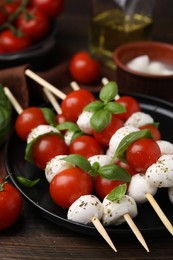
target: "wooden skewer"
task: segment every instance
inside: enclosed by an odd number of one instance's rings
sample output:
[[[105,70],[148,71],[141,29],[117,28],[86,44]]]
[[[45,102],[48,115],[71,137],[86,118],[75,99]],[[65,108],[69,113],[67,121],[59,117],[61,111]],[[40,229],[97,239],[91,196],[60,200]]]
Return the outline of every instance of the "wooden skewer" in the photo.
[[[149,251],[149,249],[141,233],[136,225],[132,219],[129,214],[124,214],[124,217],[126,221],[137,238],[138,240],[146,250],[148,253]]]
[[[105,85],[110,81],[105,77],[103,79],[102,77],[102,81],[101,79],[103,85]]]
[[[112,249],[116,252],[117,252],[117,250],[114,245],[108,234],[98,218],[97,217],[93,217],[92,220],[93,225],[94,225],[97,230],[102,236]]]
[[[73,81],[70,83],[71,88],[75,91],[80,89],[79,84],[78,86],[77,82]]]
[[[44,88],[43,89],[43,90],[48,99],[57,113],[57,114],[61,114],[62,112],[61,108],[56,99],[54,95],[48,90]]]
[[[172,236],[173,234],[173,227],[172,225],[162,210],[155,199],[151,194],[147,193],[146,195],[147,199],[155,211],[162,222],[167,229],[171,234]]]
[[[4,87],[4,91],[6,95],[15,109],[18,114],[21,114],[23,111],[22,107],[20,105],[12,93],[8,87]]]
[[[61,91],[45,80],[29,69],[26,69],[25,72],[26,75],[35,81],[42,86],[47,89],[51,92],[58,97],[63,100],[64,98],[65,100],[66,95],[67,94],[65,94]]]

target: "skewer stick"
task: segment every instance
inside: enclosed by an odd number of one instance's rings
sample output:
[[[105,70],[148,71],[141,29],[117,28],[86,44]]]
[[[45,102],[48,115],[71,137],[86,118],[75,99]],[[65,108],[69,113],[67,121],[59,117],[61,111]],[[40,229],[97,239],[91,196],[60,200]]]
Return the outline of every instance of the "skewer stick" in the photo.
[[[77,82],[73,81],[70,83],[71,88],[75,91],[80,89],[79,84],[78,86]]]
[[[63,100],[64,98],[65,100],[66,95],[67,94],[65,94],[61,91],[45,80],[29,69],[26,69],[25,72],[26,75],[35,81],[42,86],[47,89],[51,92],[58,97]]]
[[[108,234],[98,218],[97,217],[93,217],[92,220],[93,225],[94,225],[97,230],[102,236],[112,249],[116,252],[117,252],[117,250],[114,245]]]
[[[15,109],[18,114],[21,114],[23,111],[22,107],[20,105],[12,93],[8,87],[4,87],[4,91],[6,95]]]
[[[44,88],[43,89],[43,90],[46,96],[50,102],[57,113],[57,114],[61,114],[62,112],[61,108],[56,99],[54,95],[48,90]]]
[[[138,240],[146,250],[148,253],[149,251],[149,249],[141,233],[136,225],[132,219],[129,214],[124,214],[124,217],[126,221],[137,238]]]
[[[155,199],[151,194],[147,193],[146,196],[149,202],[155,211],[162,222],[167,229],[171,234],[172,236],[173,234],[173,227],[172,225],[162,210]]]
[[[105,77],[103,79],[102,77],[102,81],[101,79],[103,85],[105,85],[110,81]]]

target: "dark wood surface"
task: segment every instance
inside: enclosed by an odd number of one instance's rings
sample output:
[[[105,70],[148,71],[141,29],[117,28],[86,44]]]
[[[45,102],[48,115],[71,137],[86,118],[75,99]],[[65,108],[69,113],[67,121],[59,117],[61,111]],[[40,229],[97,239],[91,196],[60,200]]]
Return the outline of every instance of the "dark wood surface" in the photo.
[[[150,249],[150,253],[146,252],[133,235],[131,240],[121,239],[114,237],[113,240],[119,252],[114,253],[102,238],[89,237],[58,226],[42,217],[30,206],[24,201],[21,215],[17,222],[10,228],[0,232],[0,260],[41,259],[103,259],[132,260],[136,259],[141,260],[173,260],[173,251],[172,247],[173,239],[169,232],[166,237],[146,238]],[[57,52],[52,56],[48,62],[50,66],[56,65],[68,59],[75,51],[87,48],[88,13],[89,11],[89,0],[79,1],[66,0],[65,10],[59,21],[57,37]],[[172,29],[173,19],[173,0],[157,0],[155,25],[153,35],[154,39],[173,43],[173,33]],[[0,159],[0,177],[3,177],[7,174],[4,166],[4,148],[1,148]]]

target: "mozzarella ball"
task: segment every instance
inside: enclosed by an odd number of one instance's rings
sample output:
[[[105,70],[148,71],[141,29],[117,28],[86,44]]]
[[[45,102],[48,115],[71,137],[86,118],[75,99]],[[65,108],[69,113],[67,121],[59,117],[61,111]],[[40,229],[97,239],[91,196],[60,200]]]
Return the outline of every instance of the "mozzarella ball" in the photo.
[[[66,155],[59,155],[57,156],[56,156],[49,161],[46,165],[45,170],[45,176],[48,182],[50,183],[55,175],[64,170],[67,169],[74,167],[75,167],[75,165],[62,159],[66,157]]]
[[[32,129],[28,136],[27,141],[27,143],[29,143],[36,138],[41,135],[48,133],[59,133],[59,132],[55,127],[48,125],[40,125],[36,127],[37,128]]]
[[[73,134],[74,136],[74,131],[69,130],[65,132],[67,133],[64,134],[64,140],[67,146],[69,146],[72,140]]]
[[[136,174],[132,176],[128,189],[127,194],[133,198],[138,203],[142,203],[147,202],[146,193],[152,194],[154,196],[156,194],[157,190],[157,188],[152,186],[146,181],[145,176],[144,174]]]
[[[137,128],[141,128],[140,127],[148,124],[152,124],[154,121],[152,117],[150,115],[140,111],[138,112],[133,113],[127,120],[126,119],[125,126],[132,126]]]
[[[146,174],[146,179],[149,184],[153,186],[158,188],[167,187],[172,187],[173,185],[173,155],[162,155],[158,160],[157,162],[153,164],[147,169]]]
[[[100,166],[101,167],[110,163],[111,161],[111,157],[107,155],[103,155],[105,154],[101,155],[95,155],[88,158],[89,161],[92,166],[95,162],[98,162]]]
[[[170,155],[173,154],[173,144],[165,140],[159,140],[157,141],[156,141],[160,149],[161,153],[161,155],[166,155],[166,154]]]
[[[116,201],[113,202],[107,199],[107,195],[104,199],[102,205],[103,203],[103,215],[102,219],[103,225],[107,226],[110,225],[119,225],[125,221],[124,215],[127,213],[128,214],[133,218],[137,215],[138,211],[137,210],[137,206],[135,200],[131,197],[127,195],[124,195],[120,200]]]
[[[97,217],[100,221],[101,220],[103,213],[103,208],[102,204],[98,198],[96,196],[92,195],[83,195],[72,204],[69,208],[67,215],[68,220],[71,220],[79,223],[86,224],[90,224],[92,223],[92,219],[93,217]]]
[[[127,67],[133,70],[144,72],[147,72],[148,67],[149,63],[149,57],[146,55],[142,55],[140,56],[139,56],[135,58],[129,62],[127,63]]]
[[[90,124],[90,120],[93,114],[92,112],[84,111],[79,115],[77,122],[76,122],[81,131],[87,134],[92,134],[93,129],[92,128]]]
[[[173,185],[172,187],[168,188],[168,196],[172,204],[173,204]]]

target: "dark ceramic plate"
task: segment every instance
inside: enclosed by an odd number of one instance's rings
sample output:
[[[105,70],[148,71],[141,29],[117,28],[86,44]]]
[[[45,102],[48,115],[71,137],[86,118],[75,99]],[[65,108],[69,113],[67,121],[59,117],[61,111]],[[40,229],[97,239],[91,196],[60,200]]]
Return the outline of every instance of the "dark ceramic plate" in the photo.
[[[67,220],[67,211],[54,204],[49,195],[49,185],[45,178],[44,173],[36,168],[35,166],[29,163],[24,160],[25,142],[21,141],[14,132],[7,143],[5,156],[6,166],[7,170],[12,181],[17,188],[22,194],[25,200],[32,206],[44,217],[61,226],[87,235],[97,236],[98,234],[94,227],[84,225]],[[170,103],[143,95],[134,95],[140,103],[143,111],[150,114],[156,122],[160,122],[160,130],[162,134],[162,139],[173,142],[173,105]],[[169,234],[152,208],[149,203],[146,203],[138,206],[138,215],[134,220],[138,227],[145,236],[157,236],[160,234]],[[160,189],[156,195],[156,199],[171,222],[173,223],[173,207],[168,198],[167,189]],[[124,239],[133,237],[132,232],[126,223],[116,227],[111,226],[106,229],[111,236],[118,236]],[[36,186],[32,188],[24,188],[17,180],[16,176],[22,176],[31,179],[35,179],[41,176],[41,182]]]

